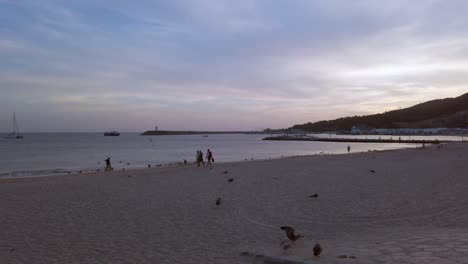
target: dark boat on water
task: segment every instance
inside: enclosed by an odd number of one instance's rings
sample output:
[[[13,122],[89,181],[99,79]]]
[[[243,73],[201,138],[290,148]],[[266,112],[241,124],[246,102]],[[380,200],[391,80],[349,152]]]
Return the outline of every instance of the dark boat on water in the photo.
[[[106,132],[105,131],[104,136],[120,136],[120,133],[116,132],[117,131],[114,131],[110,132]]]

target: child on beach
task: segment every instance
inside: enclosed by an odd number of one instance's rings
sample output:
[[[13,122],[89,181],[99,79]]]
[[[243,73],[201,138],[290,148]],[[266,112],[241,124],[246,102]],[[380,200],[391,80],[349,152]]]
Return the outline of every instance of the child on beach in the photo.
[[[206,156],[207,162],[210,166],[211,169],[212,167],[212,161],[214,164],[214,158],[212,153],[210,149],[207,149],[207,153]]]
[[[106,162],[106,166],[104,170],[105,171],[111,171],[114,169],[111,167],[110,158],[109,156],[105,161]]]

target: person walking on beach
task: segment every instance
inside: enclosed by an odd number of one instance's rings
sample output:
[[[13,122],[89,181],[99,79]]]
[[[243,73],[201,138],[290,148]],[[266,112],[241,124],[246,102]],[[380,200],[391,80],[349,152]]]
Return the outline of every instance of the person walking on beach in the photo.
[[[347,148],[348,153],[349,155],[351,148],[349,144]]]
[[[211,169],[212,167],[212,163],[214,163],[214,158],[212,153],[210,149],[207,149],[206,157],[207,161],[207,162],[210,166]]]
[[[205,165],[204,160],[204,156],[202,151],[200,150],[199,158],[201,163],[202,163],[203,167]]]
[[[109,157],[105,160],[106,164],[104,171],[111,171],[114,169],[111,167],[110,158],[111,157]]]
[[[198,167],[200,166],[200,162],[199,155],[200,157],[200,152],[198,149],[196,152],[196,156],[195,160],[197,164],[197,168]]]
[[[201,150],[198,150],[197,153],[196,157],[197,163],[198,164],[197,167],[200,167],[200,162],[204,167],[203,154]]]

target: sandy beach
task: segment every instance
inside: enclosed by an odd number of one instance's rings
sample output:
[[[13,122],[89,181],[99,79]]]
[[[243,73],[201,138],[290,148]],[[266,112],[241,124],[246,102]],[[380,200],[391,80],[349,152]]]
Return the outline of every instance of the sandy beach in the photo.
[[[217,164],[212,169],[183,166],[103,173],[0,180],[0,263],[338,263],[468,263],[468,143],[450,143],[441,148],[412,149],[339,155],[294,157],[272,160]],[[305,235],[287,250],[281,249],[280,244],[286,238],[284,231],[279,228],[284,225],[295,227],[296,233]],[[324,250],[319,257],[314,257],[312,247],[319,242]],[[214,204],[218,197],[222,198],[220,207]],[[320,194],[317,198],[309,198],[314,193]],[[338,258],[343,255],[357,258]]]

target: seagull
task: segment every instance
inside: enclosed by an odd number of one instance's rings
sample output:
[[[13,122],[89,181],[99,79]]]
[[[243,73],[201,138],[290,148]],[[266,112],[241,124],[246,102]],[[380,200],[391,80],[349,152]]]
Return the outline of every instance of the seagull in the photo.
[[[230,178],[232,179],[228,179],[228,182],[233,182],[234,180],[234,178]]]
[[[222,173],[227,174],[228,174],[228,171],[227,170]]]
[[[282,226],[280,227],[283,231],[284,229],[286,233],[286,235],[290,241],[294,242],[295,241],[304,236],[300,235],[295,235],[294,233],[294,229],[288,226]]]
[[[219,197],[216,201],[215,203],[217,207],[218,206],[221,205],[221,197]]]
[[[373,173],[377,172],[374,170],[369,170],[369,172]]]
[[[322,249],[321,245],[317,243],[314,247],[313,250],[314,257],[315,256],[319,256],[321,254],[322,250]]]
[[[315,194],[308,196],[311,198],[317,198],[319,196],[317,193]]]

